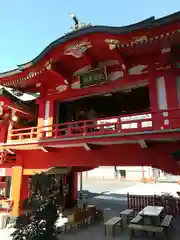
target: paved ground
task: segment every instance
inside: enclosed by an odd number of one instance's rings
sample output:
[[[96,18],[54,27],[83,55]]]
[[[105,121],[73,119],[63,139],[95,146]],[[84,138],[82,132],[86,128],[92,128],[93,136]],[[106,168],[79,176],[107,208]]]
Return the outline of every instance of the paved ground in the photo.
[[[92,180],[84,179],[83,182],[83,191],[85,195],[89,194],[90,197],[95,197],[101,195],[105,196],[103,197],[108,197],[108,195],[125,195],[128,193],[140,195],[151,195],[155,194],[159,195],[166,192],[171,194],[175,196],[177,196],[176,192],[180,190],[180,186],[176,183],[159,183],[153,184],[143,183],[135,181],[130,181],[122,180],[118,181],[108,180]]]
[[[75,229],[71,230],[67,233],[61,236],[60,239],[65,240],[97,240],[104,239],[108,240],[112,239],[111,232],[109,232],[108,236],[104,237],[104,232],[103,223],[96,223],[92,225],[87,229]],[[109,200],[105,199],[106,200],[100,199],[88,199],[90,200],[85,200],[89,203],[96,204],[98,208],[102,209],[107,208],[105,216],[106,220],[107,219],[113,216],[119,216],[119,212],[127,207],[126,202],[125,200],[112,200],[114,199]],[[173,231],[170,232],[171,238],[169,239],[174,240],[179,240],[180,238],[180,228],[179,230],[180,222],[180,218],[178,218],[174,220],[173,227]],[[117,227],[116,231],[116,235],[114,239],[114,240],[118,239],[125,240],[129,240],[129,233],[127,228],[124,229],[123,232],[119,229]],[[149,240],[156,239],[153,237],[145,237],[141,236],[134,239],[141,240]]]
[[[125,181],[120,183],[119,182],[100,180],[101,181],[89,180],[84,180],[83,188],[85,195],[90,197],[84,201],[90,204],[96,204],[97,208],[102,209],[106,209],[105,214],[105,220],[113,216],[119,216],[119,212],[127,207],[126,196],[127,191],[131,191],[136,194],[143,194],[144,192],[149,195],[150,193],[159,192],[159,193],[164,192],[167,190],[175,192],[180,188],[177,184],[175,185],[153,184],[154,185],[148,184],[143,184],[135,182],[129,182]],[[63,235],[62,235],[60,239],[65,240],[96,240],[105,239],[107,240],[112,239],[111,232],[109,232],[108,236],[104,237],[104,232],[103,223],[97,223],[92,225],[87,229],[74,229]],[[174,220],[173,225],[173,229],[170,233],[170,240],[180,240],[180,216]],[[129,235],[128,230],[126,227],[123,232],[117,228],[116,233],[114,240],[118,239],[125,240],[129,240]],[[156,239],[153,237],[145,237],[141,235],[141,236],[134,238],[140,240],[149,240]]]
[[[124,189],[135,185],[140,182],[136,181],[132,181],[118,180],[99,180],[83,179],[83,190],[88,190],[90,192],[94,192],[100,194],[98,193],[113,191],[117,191],[119,189]]]
[[[86,197],[83,201],[91,204],[96,204],[97,208],[102,210],[106,209],[105,214],[105,220],[113,216],[119,216],[119,212],[127,208],[126,193],[129,192],[136,194],[150,194],[166,192],[172,192],[174,193],[179,190],[180,186],[176,184],[168,184],[164,183],[152,184],[143,184],[138,182],[122,181],[110,181],[102,180],[98,181],[92,180],[84,180],[83,191]],[[112,239],[111,231],[105,238],[104,233],[103,223],[95,223],[87,229],[74,229],[65,234],[59,237],[63,240],[97,240],[104,239],[108,240]],[[173,229],[170,233],[170,240],[180,240],[180,216],[174,220],[173,225]],[[125,240],[129,240],[129,233],[126,227],[123,232],[117,228],[116,233],[114,240],[118,239]],[[7,229],[3,230],[0,230],[0,238],[3,240],[9,240],[12,238],[8,237]],[[151,240],[155,238],[141,236],[134,239],[141,240]]]

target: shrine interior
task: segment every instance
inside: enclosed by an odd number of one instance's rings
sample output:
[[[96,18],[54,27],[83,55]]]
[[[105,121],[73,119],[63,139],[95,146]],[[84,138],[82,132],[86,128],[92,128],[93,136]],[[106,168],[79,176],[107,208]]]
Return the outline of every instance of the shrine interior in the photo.
[[[150,111],[150,107],[149,92],[148,85],[143,86],[138,86],[122,90],[118,92],[114,92],[108,93],[101,95],[96,95],[82,98],[66,102],[62,102],[58,104],[58,117],[57,122],[60,123],[75,121],[93,119],[107,117],[138,113]],[[93,110],[92,116],[89,119],[88,112]],[[84,116],[78,114],[83,111],[84,112]]]

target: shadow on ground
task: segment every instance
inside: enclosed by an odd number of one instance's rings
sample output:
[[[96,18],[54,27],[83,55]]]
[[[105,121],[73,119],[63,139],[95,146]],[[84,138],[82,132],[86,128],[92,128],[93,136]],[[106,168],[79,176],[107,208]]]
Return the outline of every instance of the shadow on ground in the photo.
[[[82,192],[78,191],[78,197],[80,198],[81,193],[82,194],[82,198],[85,199],[93,198],[98,196],[103,195],[109,191],[107,191],[99,193],[91,192],[87,190],[83,190]]]
[[[117,227],[115,232],[115,236],[116,237],[112,238],[112,232],[108,230],[107,236],[104,236],[104,227],[102,222],[100,223],[96,223],[92,224],[87,228],[89,229],[73,229],[68,232],[68,233],[63,235],[60,239],[65,240],[85,240],[83,239],[89,240],[93,239],[94,240],[101,240],[99,239],[106,240],[110,240],[114,239],[114,240],[118,239],[125,240],[130,240],[129,233],[127,226],[125,226],[122,231],[122,229]],[[178,218],[174,220],[173,224],[173,228],[169,232],[169,239],[174,240],[179,240],[180,238],[180,230],[179,232],[178,226],[180,222],[180,218]],[[155,237],[151,235],[148,236],[142,232],[137,232],[136,235],[137,236],[132,239],[135,240],[147,240],[164,239],[162,235],[160,234],[156,234],[156,237]]]
[[[109,200],[113,199],[114,200],[122,200],[127,201],[127,195],[125,194],[121,194],[109,193],[109,191],[105,191],[100,193],[91,192],[87,190],[83,190],[82,192],[78,191],[78,196],[79,200],[81,195],[83,197],[80,199],[90,199],[94,198],[98,199],[102,199],[106,200],[105,199]]]

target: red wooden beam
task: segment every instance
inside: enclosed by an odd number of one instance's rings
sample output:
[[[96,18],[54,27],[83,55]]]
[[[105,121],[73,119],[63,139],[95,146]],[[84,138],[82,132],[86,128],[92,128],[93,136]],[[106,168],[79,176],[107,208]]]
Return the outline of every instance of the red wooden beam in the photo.
[[[97,94],[101,94],[112,91],[116,89],[118,92],[118,89],[122,89],[122,88],[134,85],[143,83],[144,81],[149,79],[149,73],[144,73],[140,75],[128,75],[128,74],[122,79],[110,82],[109,84],[99,85],[87,88],[73,89],[69,89],[66,91],[59,93],[58,93],[51,95],[46,95],[44,99],[47,100],[53,99],[56,100],[68,100],[79,97],[84,96],[89,96],[99,93]],[[154,77],[162,76],[162,74],[164,75],[169,73],[169,69],[162,69],[164,70],[159,70],[155,72],[154,73]],[[177,69],[177,72],[179,72],[180,70]]]
[[[63,84],[65,79],[67,79],[63,76],[61,76],[63,75],[59,73],[52,69],[50,69],[50,71],[49,69],[47,73],[49,73],[54,77],[55,77],[56,80],[57,78],[60,83],[63,82]]]

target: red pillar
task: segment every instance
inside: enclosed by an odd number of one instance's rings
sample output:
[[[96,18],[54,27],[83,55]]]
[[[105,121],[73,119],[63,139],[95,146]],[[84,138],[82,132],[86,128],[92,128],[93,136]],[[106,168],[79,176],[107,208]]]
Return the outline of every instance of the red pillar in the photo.
[[[72,201],[78,200],[77,199],[78,195],[77,191],[77,187],[78,181],[76,180],[78,180],[77,176],[77,172],[73,171],[72,170],[70,179],[71,183],[71,191],[70,189],[71,193]]]
[[[22,155],[18,154],[16,156],[16,163],[17,165],[12,167],[12,182],[11,180],[12,188],[12,192],[11,196],[13,201],[12,216],[19,216],[19,215],[21,212],[22,201],[26,198],[28,197],[29,191],[29,186],[28,177],[27,175],[23,175],[24,171],[24,167]]]
[[[54,100],[50,100],[49,113],[49,117],[48,124],[51,125],[55,123],[56,123],[56,114],[57,116],[56,111],[56,105]]]
[[[29,176],[27,175],[23,175],[22,178],[21,190],[20,195],[20,202],[22,202],[25,198],[29,197]]]
[[[158,101],[157,94],[156,79],[155,69],[154,65],[150,65],[148,70],[149,72],[148,76],[149,88],[149,95],[150,101],[151,111],[153,112],[157,112],[158,110]]]
[[[167,105],[168,109],[175,109],[179,107],[178,104],[177,88],[176,79],[175,71],[173,71],[174,67],[171,68],[173,69],[170,69],[168,74],[164,76],[165,80],[166,91],[167,99]]]
[[[23,167],[21,166],[14,166],[12,172],[12,196],[13,204],[12,215],[15,216],[19,216],[19,215],[21,211],[22,202],[27,196],[28,198],[28,176],[23,175]]]
[[[39,127],[43,126],[44,122],[45,110],[45,105],[44,101],[40,100],[37,100],[38,108],[38,119],[37,126]]]
[[[73,187],[72,188],[72,192],[73,200],[77,200],[78,194],[77,186],[78,182],[78,178],[77,177],[78,173],[77,172],[73,172],[72,177],[72,183]]]
[[[0,127],[1,127],[0,142],[6,142],[8,133],[9,124],[5,123],[2,123]]]

